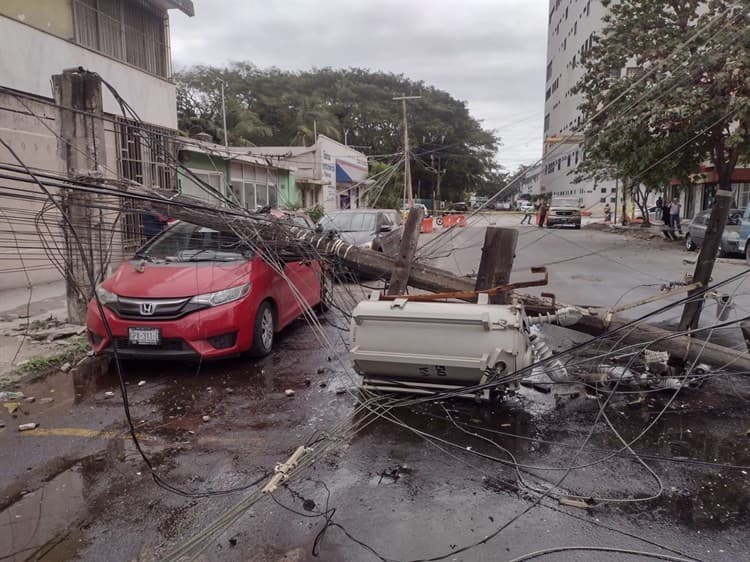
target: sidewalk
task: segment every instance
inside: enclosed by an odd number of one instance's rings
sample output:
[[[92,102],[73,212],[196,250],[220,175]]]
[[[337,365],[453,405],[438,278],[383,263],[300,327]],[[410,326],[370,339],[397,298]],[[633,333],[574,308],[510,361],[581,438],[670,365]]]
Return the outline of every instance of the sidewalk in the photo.
[[[67,324],[67,314],[64,281],[60,281],[34,286],[31,291],[25,288],[0,290],[0,388],[7,387],[30,375],[41,374],[58,368],[66,363],[71,362],[88,350],[83,327]]]

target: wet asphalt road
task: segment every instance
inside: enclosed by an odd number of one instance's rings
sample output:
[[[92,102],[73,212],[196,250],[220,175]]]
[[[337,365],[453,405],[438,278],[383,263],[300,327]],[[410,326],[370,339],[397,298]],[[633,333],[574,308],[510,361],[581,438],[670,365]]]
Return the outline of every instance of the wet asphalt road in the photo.
[[[124,367],[133,423],[156,473],[167,483],[187,491],[225,490],[255,482],[302,444],[315,442],[308,466],[271,497],[263,497],[224,531],[204,544],[197,560],[378,560],[334,526],[320,538],[318,559],[311,552],[324,523],[319,511],[335,508],[332,521],[389,559],[411,560],[449,554],[479,541],[534,504],[535,490],[556,482],[574,465],[561,487],[562,493],[613,499],[585,509],[564,506],[548,497],[488,542],[446,560],[506,560],[548,547],[594,545],[674,554],[646,540],[698,560],[747,560],[749,539],[750,386],[743,377],[715,376],[697,390],[683,390],[669,406],[670,392],[623,396],[607,407],[608,418],[625,440],[632,440],[653,422],[654,426],[632,446],[656,476],[622,450],[622,445],[603,418],[591,429],[599,407],[596,399],[545,394],[525,389],[501,403],[490,405],[461,400],[392,409],[387,420],[358,410],[357,378],[347,366],[345,320],[332,313],[322,327],[329,348],[300,320],[283,333],[273,354],[259,362],[243,358],[207,364],[126,363]],[[57,373],[22,390],[37,399],[12,417],[3,408],[0,417],[7,427],[0,432],[0,560],[158,560],[185,545],[253,490],[201,498],[184,497],[157,487],[127,434],[116,374],[106,365],[93,362],[74,373]],[[548,262],[558,299],[587,304],[610,304],[627,292],[625,303],[653,293],[654,288],[636,287],[678,278],[692,267],[682,264],[683,254],[677,247],[585,231],[550,231],[528,228],[521,233],[514,277],[522,278],[530,266]],[[450,244],[439,244],[445,254],[438,264],[466,274],[477,264],[483,229],[464,229]],[[621,554],[568,552],[546,556],[545,560],[633,560]],[[557,329],[550,338],[562,349],[583,336]],[[358,295],[351,286],[339,286],[339,303],[346,309]],[[716,267],[716,280],[741,271],[740,265],[727,262]],[[39,421],[40,429],[18,434],[17,423]],[[520,476],[508,462],[510,452],[525,469]],[[740,286],[736,314],[742,314],[745,296]],[[590,432],[589,446],[577,453]],[[659,319],[669,324],[674,312]]]

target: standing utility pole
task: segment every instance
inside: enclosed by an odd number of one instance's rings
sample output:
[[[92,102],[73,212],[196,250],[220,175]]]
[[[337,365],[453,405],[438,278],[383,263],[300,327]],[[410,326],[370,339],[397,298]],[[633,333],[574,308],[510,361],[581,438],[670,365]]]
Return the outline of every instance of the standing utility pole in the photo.
[[[219,79],[221,86],[222,113],[223,120],[224,142],[224,146],[228,148],[228,138],[226,116],[225,93],[225,84],[223,80]]]
[[[421,99],[422,96],[402,96],[391,98],[395,101],[402,101],[403,117],[404,145],[405,167],[405,176],[404,181],[405,191],[405,195],[408,201],[408,208],[413,208],[413,196],[411,179],[410,164],[409,139],[408,136],[408,125],[406,105],[406,100]]]
[[[725,182],[721,182],[716,192],[716,201],[709,217],[704,240],[697,259],[692,281],[701,284],[701,288],[695,289],[689,292],[688,296],[693,298],[685,304],[679,326],[680,332],[697,328],[703,306],[704,296],[703,292],[710,283],[715,260],[719,251],[724,228],[728,218],[733,195],[731,188],[731,178]]]
[[[53,76],[55,100],[60,108],[60,154],[65,164],[68,176],[72,179],[101,179],[105,160],[101,79],[95,73],[74,69]],[[65,270],[68,321],[72,323],[85,324],[88,300],[92,297],[95,287],[105,276],[109,260],[102,205],[97,199],[103,197],[82,191],[64,189],[63,210],[66,216],[63,221]]]

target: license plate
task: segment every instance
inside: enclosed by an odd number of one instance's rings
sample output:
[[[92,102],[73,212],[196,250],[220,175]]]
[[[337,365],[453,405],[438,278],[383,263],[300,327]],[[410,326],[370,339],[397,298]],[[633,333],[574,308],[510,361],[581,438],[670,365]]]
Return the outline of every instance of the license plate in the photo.
[[[137,345],[150,345],[152,346],[159,345],[161,339],[160,328],[129,328],[129,343]]]

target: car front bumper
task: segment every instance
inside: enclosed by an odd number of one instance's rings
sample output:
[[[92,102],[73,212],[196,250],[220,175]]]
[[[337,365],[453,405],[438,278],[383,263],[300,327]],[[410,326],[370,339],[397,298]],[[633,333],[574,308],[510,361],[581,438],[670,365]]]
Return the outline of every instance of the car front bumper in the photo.
[[[87,314],[87,334],[95,354],[115,354],[124,358],[163,359],[214,359],[236,355],[248,349],[252,343],[254,318],[248,298],[234,302],[194,312],[180,318],[168,320],[138,319],[122,318],[106,307],[102,308],[112,336],[107,335],[104,322],[95,301],[89,303]],[[160,344],[150,345],[132,343],[129,338],[129,328],[160,328]]]

